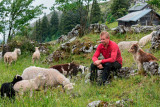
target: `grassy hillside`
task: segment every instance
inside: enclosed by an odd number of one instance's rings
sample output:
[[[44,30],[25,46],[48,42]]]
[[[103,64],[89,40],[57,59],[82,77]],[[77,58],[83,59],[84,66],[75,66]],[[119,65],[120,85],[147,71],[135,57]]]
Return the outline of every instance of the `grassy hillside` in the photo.
[[[0,106],[17,107],[25,106],[28,107],[40,107],[44,106],[51,107],[86,107],[88,103],[92,102],[93,101],[100,100],[105,101],[109,103],[114,103],[119,100],[125,100],[129,99],[130,101],[124,105],[127,107],[129,106],[138,107],[148,107],[152,106],[156,107],[160,106],[160,93],[159,89],[160,83],[160,78],[157,76],[143,76],[139,75],[133,76],[129,78],[121,78],[113,79],[111,83],[105,86],[99,86],[88,83],[85,83],[84,77],[85,75],[81,76],[83,77],[76,77],[78,78],[73,77],[70,81],[75,82],[74,90],[71,92],[63,92],[61,87],[56,88],[48,90],[46,94],[44,91],[35,92],[32,98],[30,98],[29,93],[27,93],[23,96],[16,96],[16,101],[12,102],[8,99],[1,99],[0,97]],[[0,74],[1,72],[0,79],[0,84],[11,81],[16,74],[22,74],[23,70],[28,67],[31,66],[36,66],[43,67],[47,68],[52,65],[59,64],[67,63],[73,61],[77,63],[85,65],[89,67],[91,62],[92,62],[91,58],[92,58],[94,52],[93,52],[89,54],[71,55],[71,58],[67,60],[63,60],[50,64],[38,62],[34,64],[32,63],[31,58],[31,54],[24,54],[19,57],[16,63],[14,63],[10,66],[6,66],[6,64],[4,64],[3,60],[0,60]],[[110,31],[111,40],[115,41],[117,43],[124,40],[129,41],[134,40],[138,40],[142,37],[150,33],[150,32],[138,34],[113,35]],[[136,68],[137,67],[133,64],[134,62],[132,55],[126,50],[122,52],[123,62],[123,67],[132,67]],[[99,35],[93,34],[88,34],[81,38],[79,38],[80,41],[89,40],[93,41],[94,42],[98,40],[99,40]],[[159,60],[160,58],[160,51],[157,51],[152,53],[155,55]],[[146,50],[152,45],[149,42],[143,49]],[[42,55],[41,60],[41,61],[45,59],[47,55]],[[56,49],[59,44],[55,46],[52,47]]]

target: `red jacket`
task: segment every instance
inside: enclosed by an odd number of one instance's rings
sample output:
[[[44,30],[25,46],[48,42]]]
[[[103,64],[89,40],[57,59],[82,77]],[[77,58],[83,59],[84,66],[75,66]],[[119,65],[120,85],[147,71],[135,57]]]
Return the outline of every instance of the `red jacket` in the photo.
[[[102,54],[105,59],[102,60],[102,64],[108,62],[112,63],[116,61],[120,63],[122,66],[122,59],[120,50],[117,44],[114,42],[110,40],[109,39],[109,43],[106,50],[103,44],[99,44],[97,48],[95,53],[94,54],[92,58],[93,62],[97,61],[99,56],[101,52]]]

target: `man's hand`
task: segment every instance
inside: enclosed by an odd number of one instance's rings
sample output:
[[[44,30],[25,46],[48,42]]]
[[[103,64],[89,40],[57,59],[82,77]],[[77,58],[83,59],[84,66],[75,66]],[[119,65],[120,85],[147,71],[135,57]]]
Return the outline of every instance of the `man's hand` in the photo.
[[[102,63],[101,65],[100,63],[97,67],[100,69],[103,69]]]
[[[97,65],[101,64],[101,61],[103,60],[98,60],[94,62],[94,65],[99,66]]]

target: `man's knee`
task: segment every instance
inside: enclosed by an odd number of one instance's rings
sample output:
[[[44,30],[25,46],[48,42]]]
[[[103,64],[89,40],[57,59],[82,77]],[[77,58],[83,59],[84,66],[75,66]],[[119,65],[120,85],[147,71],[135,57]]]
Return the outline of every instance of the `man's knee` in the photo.
[[[103,64],[104,69],[111,69],[112,66],[111,63],[107,63]]]
[[[97,66],[92,63],[90,67],[91,69],[92,70],[97,68]]]
[[[105,63],[104,66],[109,66],[110,68],[111,64],[112,63]]]
[[[97,66],[96,65],[95,66],[92,62],[91,65],[91,67]]]

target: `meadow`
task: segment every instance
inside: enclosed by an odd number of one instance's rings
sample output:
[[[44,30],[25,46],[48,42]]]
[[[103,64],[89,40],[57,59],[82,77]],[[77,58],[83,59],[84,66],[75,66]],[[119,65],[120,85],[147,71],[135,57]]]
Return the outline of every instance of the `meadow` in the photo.
[[[160,85],[160,76],[151,76],[147,75],[147,76],[140,75],[132,76],[128,78],[119,78],[113,79],[111,83],[107,85],[103,86],[99,86],[95,84],[85,83],[85,75],[83,75],[76,78],[74,77],[70,80],[75,83],[74,89],[70,92],[63,92],[62,87],[55,88],[53,89],[49,89],[45,94],[43,90],[41,91],[34,92],[33,97],[30,97],[29,92],[22,96],[16,96],[15,102],[6,98],[4,99],[0,99],[0,107],[23,107],[21,106],[28,107],[70,107],[86,107],[90,102],[100,100],[113,104],[117,101],[122,100],[130,100],[123,105],[128,107],[152,107],[150,106],[156,107],[160,107],[160,93],[159,89]],[[42,54],[41,61],[37,62],[33,64],[31,58],[33,53],[26,53],[28,54],[23,53],[19,56],[17,61],[8,67],[1,59],[0,62],[0,84],[12,81],[13,77],[17,74],[21,75],[24,69],[30,66],[35,66],[47,68],[53,65],[59,64],[68,63],[72,61],[89,67],[92,61],[91,59],[94,52],[89,54],[71,55],[70,58],[65,60],[59,60],[61,61],[50,63],[52,64],[42,63],[42,62],[47,56]],[[142,37],[150,33],[151,32],[136,34],[122,34],[114,35],[109,31],[112,40],[117,43],[121,41],[125,41],[138,40]],[[132,55],[126,50],[122,52],[123,63],[123,67],[132,67],[136,69]],[[83,38],[77,38],[81,41],[89,40],[94,42],[99,40],[99,34],[89,34],[82,37]],[[160,50],[156,51],[150,51],[160,60]],[[148,43],[142,50],[149,50],[151,43]],[[55,45],[57,46],[52,46],[54,51],[60,44]],[[111,26],[116,26],[112,24]]]

